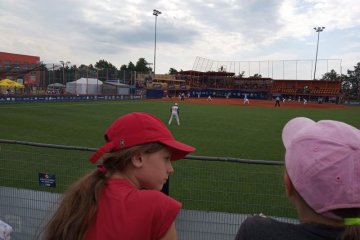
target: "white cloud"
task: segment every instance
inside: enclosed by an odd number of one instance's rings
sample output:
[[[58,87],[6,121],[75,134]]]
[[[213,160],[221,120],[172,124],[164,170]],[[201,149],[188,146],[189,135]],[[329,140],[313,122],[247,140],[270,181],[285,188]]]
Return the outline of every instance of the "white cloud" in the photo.
[[[149,62],[153,62],[154,46],[154,29],[155,19],[151,11],[156,8],[162,12],[157,18],[157,72],[167,72],[171,67],[184,70],[191,69],[197,56],[223,61],[289,59],[313,59],[316,36],[313,26],[325,26],[326,34],[322,35],[321,52],[323,58],[342,58],[344,63],[354,66],[360,60],[358,46],[360,32],[360,5],[354,0],[271,0],[267,1],[253,0],[246,1],[234,0],[219,1],[191,0],[156,0],[152,1],[140,0],[72,0],[56,1],[0,0],[0,33],[2,37],[0,41],[2,51],[41,56],[41,60],[57,62],[61,60],[68,60],[77,64],[94,64],[101,59],[109,61],[117,67],[130,61],[136,62],[142,56]]]

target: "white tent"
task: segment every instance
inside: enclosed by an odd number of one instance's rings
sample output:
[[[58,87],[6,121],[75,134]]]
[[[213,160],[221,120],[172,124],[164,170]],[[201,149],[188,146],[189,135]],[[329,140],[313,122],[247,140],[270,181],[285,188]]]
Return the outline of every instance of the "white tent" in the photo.
[[[76,94],[101,94],[102,92],[102,87],[103,83],[100,80],[92,78],[81,78],[75,81],[66,83],[66,91],[67,93]]]

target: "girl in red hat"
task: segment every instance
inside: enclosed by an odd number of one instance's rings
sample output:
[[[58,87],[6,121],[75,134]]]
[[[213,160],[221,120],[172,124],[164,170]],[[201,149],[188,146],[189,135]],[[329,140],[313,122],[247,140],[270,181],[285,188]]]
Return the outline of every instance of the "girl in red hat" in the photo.
[[[148,113],[130,113],[116,120],[108,129],[105,134],[106,143],[89,159],[93,163],[101,161],[98,167],[75,183],[66,193],[53,217],[47,226],[44,239],[71,239],[98,240],[102,239],[111,240],[119,239],[126,240],[176,240],[175,219],[181,208],[181,203],[166,195],[160,191],[170,175],[174,172],[171,161],[183,158],[189,153],[195,151],[195,148],[175,140],[170,132],[161,120]]]

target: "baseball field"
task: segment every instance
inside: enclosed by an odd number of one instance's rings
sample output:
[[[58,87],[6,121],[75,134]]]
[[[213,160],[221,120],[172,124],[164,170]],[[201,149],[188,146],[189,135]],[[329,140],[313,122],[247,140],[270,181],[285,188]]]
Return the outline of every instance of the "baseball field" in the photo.
[[[250,100],[250,105],[244,105],[242,99],[214,99],[210,102],[205,99],[187,99],[181,102],[176,99],[164,99],[160,100],[147,100],[95,102],[79,102],[15,104],[0,104],[0,138],[44,143],[97,148],[104,142],[103,134],[106,129],[115,119],[124,114],[135,111],[144,111],[154,114],[167,123],[170,113],[170,107],[175,100],[179,103],[181,127],[174,124],[168,127],[176,138],[197,148],[193,156],[205,156],[228,157],[243,159],[283,161],[284,150],[281,140],[281,130],[285,123],[293,117],[302,116],[316,120],[327,119],[339,120],[360,128],[360,108],[333,104],[328,104],[289,102],[281,103],[281,108],[274,108],[274,101],[260,101]],[[212,211],[251,213],[261,211],[269,215],[284,216],[294,216],[294,211],[284,196],[282,182],[282,166],[242,164],[217,161],[182,160],[174,163],[175,173],[170,179],[170,194],[184,203],[184,208]],[[92,152],[85,152],[1,144],[0,158],[2,163],[0,167],[1,185],[14,187],[56,192],[62,192],[71,183],[87,171],[95,167],[86,161]],[[39,187],[38,178],[39,171],[56,174],[56,188]]]

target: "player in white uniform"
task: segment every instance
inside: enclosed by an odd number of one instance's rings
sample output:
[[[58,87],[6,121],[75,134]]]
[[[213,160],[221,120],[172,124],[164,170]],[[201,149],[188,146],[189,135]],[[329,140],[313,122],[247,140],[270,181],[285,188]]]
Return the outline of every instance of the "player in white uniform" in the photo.
[[[249,104],[249,101],[246,94],[244,96],[244,100],[243,104]]]
[[[177,103],[176,103],[172,106],[171,107],[171,111],[170,109],[171,114],[168,124],[171,125],[171,123],[174,117],[175,117],[176,120],[178,125],[180,125],[179,116],[179,107]]]

